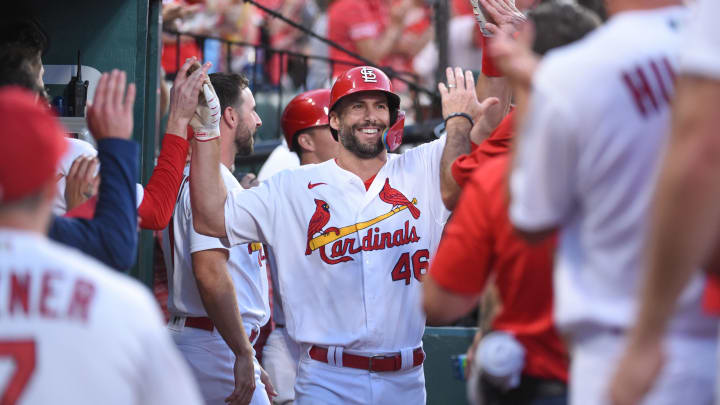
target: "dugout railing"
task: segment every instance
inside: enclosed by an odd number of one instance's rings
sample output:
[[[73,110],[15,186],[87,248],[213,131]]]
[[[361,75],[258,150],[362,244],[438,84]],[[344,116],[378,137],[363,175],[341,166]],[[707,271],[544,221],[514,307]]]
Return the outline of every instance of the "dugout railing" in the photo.
[[[256,43],[229,40],[221,37],[164,29],[165,42],[170,38],[175,45],[175,72],[179,69],[181,58],[181,42],[188,39],[196,41],[201,52],[200,58],[205,59],[204,50],[208,41],[216,41],[220,49],[221,71],[243,72],[247,77],[256,100],[258,113],[263,120],[263,125],[256,135],[255,150],[252,155],[237,157],[235,166],[244,171],[257,171],[281,139],[280,119],[283,108],[292,97],[303,91],[331,85],[332,73],[337,65],[351,67],[360,64],[374,65],[372,62],[276,12],[252,0],[244,0],[263,11],[271,18],[276,18],[301,31],[309,38],[339,50],[359,63],[285,49],[272,47],[267,40]],[[376,66],[384,70],[392,80],[406,90],[401,95],[403,106],[409,113],[404,139],[405,144],[416,144],[434,139],[441,114],[438,93],[433,89],[425,87],[415,73],[399,71],[387,66]],[[446,19],[435,17],[434,26],[437,41],[446,41]],[[447,0],[429,0],[437,16],[447,15]],[[249,62],[238,69],[235,60],[239,49],[247,51]],[[318,83],[318,75],[311,69],[324,64],[326,76],[322,84]],[[443,62],[446,58],[444,47],[440,47],[439,66],[444,66]],[[172,72],[167,78],[175,77]],[[436,77],[441,74],[439,68]]]

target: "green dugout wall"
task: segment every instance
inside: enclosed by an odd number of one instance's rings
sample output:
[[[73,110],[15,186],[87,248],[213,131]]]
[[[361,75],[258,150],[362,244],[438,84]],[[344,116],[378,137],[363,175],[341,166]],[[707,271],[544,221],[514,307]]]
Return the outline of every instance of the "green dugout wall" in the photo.
[[[30,2],[33,14],[39,21],[50,37],[50,46],[43,59],[44,65],[75,65],[78,49],[82,55],[82,64],[102,72],[117,69],[127,71],[128,81],[135,82],[138,90],[135,105],[133,138],[142,145],[140,160],[140,182],[145,185],[152,171],[157,142],[158,122],[158,94],[160,35],[160,14],[161,2],[157,0],[103,0],[44,1],[36,0]],[[130,273],[150,286],[152,280],[153,246],[152,234],[148,231],[141,231],[137,264]]]
[[[138,90],[135,106],[133,138],[142,146],[140,160],[140,182],[145,184],[151,175],[158,141],[159,120],[158,113],[159,96],[158,91],[160,47],[160,16],[161,2],[157,0],[108,0],[104,1],[84,0],[65,1],[31,0],[28,4],[32,7],[32,11],[51,38],[50,47],[43,60],[45,65],[75,65],[78,49],[82,54],[82,64],[102,72],[120,68],[127,72],[128,80],[136,83]],[[453,376],[451,356],[463,353],[472,341],[475,328],[427,328],[423,341],[428,357],[425,364],[426,383],[428,392],[428,405],[466,404],[464,383]],[[153,240],[150,231],[141,231],[137,264],[130,274],[150,286],[153,278]],[[63,86],[51,87],[51,93],[61,92]]]

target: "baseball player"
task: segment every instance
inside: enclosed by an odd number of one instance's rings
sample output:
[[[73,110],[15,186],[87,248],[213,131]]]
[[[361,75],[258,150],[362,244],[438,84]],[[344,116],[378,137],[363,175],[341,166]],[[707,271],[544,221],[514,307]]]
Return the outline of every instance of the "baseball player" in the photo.
[[[487,285],[492,283],[498,288],[500,309],[493,320],[490,333],[479,331],[468,353],[468,368],[473,372],[467,386],[471,403],[521,405],[543,401],[558,404],[567,404],[568,355],[565,346],[556,332],[553,318],[552,259],[556,246],[556,234],[539,244],[530,245],[513,230],[507,212],[508,198],[506,179],[511,160],[510,146],[514,133],[511,125],[500,125],[510,127],[496,132],[477,147],[471,159],[465,159],[463,170],[455,170],[458,161],[453,163],[453,179],[464,191],[445,232],[424,284],[424,305],[429,323],[449,323],[475,307]],[[600,21],[595,14],[574,3],[547,1],[527,14],[537,30],[532,49],[539,54],[581,38],[598,25]],[[515,369],[510,368],[512,353],[522,353]],[[501,369],[492,366],[500,363]]]
[[[425,403],[422,339],[425,320],[420,305],[421,282],[449,212],[444,208],[439,191],[439,166],[453,160],[469,143],[467,135],[473,116],[481,115],[487,104],[480,104],[475,96],[473,75],[458,68],[447,72],[451,95],[443,103],[448,125],[448,135],[399,155],[389,155],[384,147],[385,131],[391,128],[399,114],[399,98],[392,90],[389,78],[378,68],[363,66],[350,69],[341,75],[331,89],[329,120],[332,134],[341,144],[336,159],[279,173],[256,188],[241,193],[224,191],[217,169],[219,143],[215,141],[198,142],[194,149],[190,182],[194,223],[197,232],[228,238],[231,245],[258,239],[278,252],[278,281],[289,336],[303,346],[294,391],[296,404],[370,404]],[[205,139],[217,138],[209,126]]]
[[[138,283],[75,250],[51,241],[45,236],[50,220],[54,197],[57,165],[67,145],[59,124],[48,109],[35,103],[35,95],[15,87],[0,88],[0,116],[4,126],[0,136],[0,248],[0,362],[4,371],[0,376],[0,404],[49,404],[202,404],[196,384],[164,328],[158,308],[150,292]],[[131,137],[134,93],[119,82],[120,75],[103,74],[100,79],[95,104],[87,110],[89,121],[96,137],[126,142]],[[105,91],[109,81],[114,81],[114,91]]]
[[[681,1],[647,2],[627,1],[622,3],[607,2],[611,17],[609,21],[577,43],[551,53],[542,60],[532,78],[532,90],[524,123],[521,128],[516,158],[511,177],[510,221],[529,239],[541,239],[549,231],[560,227],[561,233],[555,263],[555,317],[558,327],[567,336],[571,360],[570,381],[570,404],[607,404],[610,378],[635,311],[648,211],[658,164],[664,149],[677,55],[681,45],[679,29],[687,15]],[[702,277],[697,277],[685,291],[670,328],[668,366],[644,403],[659,404],[711,404],[715,376],[716,324],[701,311]],[[501,41],[512,41],[500,35]]]
[[[193,230],[188,181],[190,169],[187,165],[170,226],[164,230],[163,243],[169,283],[168,309],[171,315],[169,326],[172,336],[194,373],[207,404],[270,404],[266,389],[267,379],[256,359],[253,347],[261,328],[269,319],[269,297],[265,255],[259,242],[229,248],[219,239],[200,235]],[[236,74],[214,73],[209,78],[217,92],[220,107],[215,107],[219,121],[221,149],[220,171],[227,190],[243,189],[231,172],[236,154],[247,155],[253,151],[253,135],[262,122],[254,110],[255,102],[245,77]],[[268,384],[268,392],[273,392],[272,387]]]
[[[301,165],[322,163],[336,156],[339,145],[330,132],[328,117],[330,89],[319,89],[305,92],[298,95],[289,102],[282,114],[281,123],[286,142],[298,156]],[[272,276],[273,290],[273,299],[272,316],[276,326],[269,336],[263,350],[263,366],[267,371],[278,393],[272,401],[276,404],[291,404],[294,399],[294,387],[300,355],[300,346],[289,335],[285,326],[286,322],[278,283],[277,262],[274,258],[274,253],[270,248],[268,254]]]
[[[623,359],[618,364],[611,391],[613,399],[617,405],[635,404],[651,388],[663,364],[664,352],[671,350],[663,340],[666,328],[682,289],[714,248],[713,260],[707,267],[717,278],[718,181],[717,141],[720,124],[717,108],[720,101],[720,27],[714,17],[720,12],[720,4],[716,1],[700,0],[696,12],[696,18],[689,27],[680,64],[677,95],[674,101],[672,134],[654,199],[655,208],[652,216],[651,235],[648,245],[647,277],[644,283],[637,323],[630,336]]]

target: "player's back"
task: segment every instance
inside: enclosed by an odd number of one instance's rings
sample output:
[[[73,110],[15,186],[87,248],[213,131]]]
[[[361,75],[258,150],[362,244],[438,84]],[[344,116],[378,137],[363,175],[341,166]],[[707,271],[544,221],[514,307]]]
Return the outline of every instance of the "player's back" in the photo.
[[[534,88],[557,113],[551,118],[561,123],[554,126],[558,138],[567,137],[553,153],[560,158],[551,164],[565,164],[566,178],[561,180],[573,194],[567,202],[556,266],[556,285],[559,301],[566,300],[567,305],[559,305],[558,320],[562,325],[590,321],[625,327],[631,320],[642,261],[642,254],[650,204],[660,161],[666,144],[670,120],[670,102],[673,94],[674,70],[681,45],[680,29],[688,14],[682,6],[655,9],[620,13],[581,41],[549,53],[534,78]],[[699,299],[700,280],[688,290],[687,300]]]
[[[127,277],[116,273],[96,261],[55,243],[38,234],[0,229],[0,404],[164,404],[201,404],[195,383],[166,333],[158,308],[148,291]]]

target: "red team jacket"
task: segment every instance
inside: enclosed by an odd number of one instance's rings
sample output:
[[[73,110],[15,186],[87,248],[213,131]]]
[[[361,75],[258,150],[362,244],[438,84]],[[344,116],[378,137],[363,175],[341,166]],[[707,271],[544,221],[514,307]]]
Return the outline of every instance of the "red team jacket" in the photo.
[[[506,178],[510,165],[510,146],[513,134],[511,112],[489,138],[479,145],[469,154],[457,159],[452,168],[455,179],[463,189],[463,193],[444,234],[430,270],[430,277],[445,289],[461,294],[481,294],[492,273],[501,299],[501,310],[492,323],[493,329],[511,332],[526,349],[526,363],[524,374],[539,378],[567,381],[568,365],[567,351],[554,327],[552,285],[553,256],[557,240],[554,236],[537,245],[529,245],[516,234],[509,219]],[[471,268],[466,263],[475,263]]]
[[[568,361],[566,349],[554,327],[552,285],[553,256],[556,244],[554,236],[536,245],[529,245],[516,234],[510,222],[507,212],[508,205],[506,179],[510,158],[507,153],[488,160],[472,177],[467,183],[458,205],[442,239],[431,268],[430,275],[441,287],[460,294],[478,294],[483,291],[491,274],[495,274],[495,281],[501,300],[501,310],[492,323],[492,329],[511,332],[526,349],[526,365],[523,373],[534,377],[567,381]],[[471,268],[466,263],[474,263]]]

